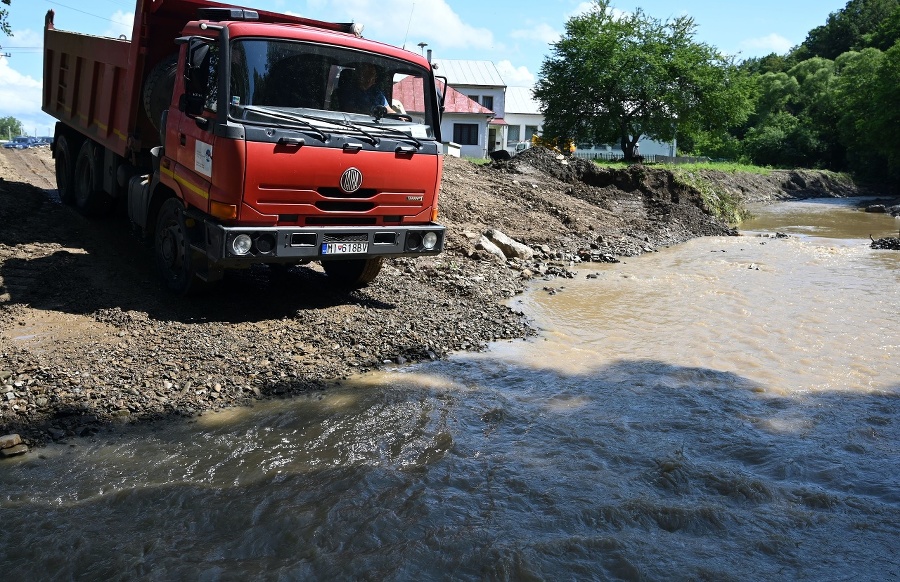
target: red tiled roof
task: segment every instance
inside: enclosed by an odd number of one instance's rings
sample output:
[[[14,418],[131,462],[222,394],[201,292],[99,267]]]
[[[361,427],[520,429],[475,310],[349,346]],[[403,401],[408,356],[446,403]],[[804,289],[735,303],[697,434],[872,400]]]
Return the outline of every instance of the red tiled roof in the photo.
[[[409,76],[394,84],[393,91],[393,98],[401,101],[407,111],[424,112],[422,93],[418,86],[422,80]],[[451,87],[448,87],[445,98],[445,113],[467,113],[489,115],[494,113]],[[443,83],[438,82],[439,89],[443,89]]]

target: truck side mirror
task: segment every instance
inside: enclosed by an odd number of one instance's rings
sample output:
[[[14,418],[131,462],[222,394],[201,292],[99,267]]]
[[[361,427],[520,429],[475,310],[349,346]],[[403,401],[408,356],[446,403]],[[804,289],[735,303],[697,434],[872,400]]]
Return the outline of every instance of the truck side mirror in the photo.
[[[202,114],[206,101],[210,76],[210,45],[205,41],[198,39],[191,39],[187,52],[187,60],[184,72],[185,80],[185,93],[182,97],[181,108],[189,115],[197,116]]]
[[[435,79],[442,82],[442,84],[438,83],[435,83],[440,111],[444,113],[445,107],[445,99],[447,91],[448,83],[448,79],[443,76],[437,76],[436,74]]]
[[[209,73],[210,45],[203,41],[198,39],[192,39],[188,48],[187,57],[187,61],[185,69],[185,78],[188,89],[192,92],[198,92],[206,89]]]

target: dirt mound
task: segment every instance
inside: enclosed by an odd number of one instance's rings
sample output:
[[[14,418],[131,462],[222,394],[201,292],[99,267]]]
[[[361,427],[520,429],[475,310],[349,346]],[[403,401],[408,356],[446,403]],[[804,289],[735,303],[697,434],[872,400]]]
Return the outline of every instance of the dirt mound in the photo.
[[[735,234],[733,230],[706,211],[699,193],[676,184],[670,172],[635,166],[620,170],[602,168],[586,160],[566,157],[545,148],[535,147],[527,150],[506,161],[496,161],[481,167],[461,159],[446,158],[441,204],[442,217],[458,229],[459,236],[453,238],[454,248],[469,256],[479,256],[474,246],[478,234],[489,228],[497,228],[516,239],[531,245],[552,247],[553,253],[544,252],[544,258],[580,259],[589,253],[631,256],[663,246],[679,243],[697,236]]]

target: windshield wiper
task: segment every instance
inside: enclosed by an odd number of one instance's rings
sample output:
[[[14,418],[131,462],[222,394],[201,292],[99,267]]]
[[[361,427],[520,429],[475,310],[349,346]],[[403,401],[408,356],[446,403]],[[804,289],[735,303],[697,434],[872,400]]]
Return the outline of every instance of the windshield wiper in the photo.
[[[363,129],[356,124],[344,119],[331,119],[312,116],[305,116],[311,119],[351,129],[360,134],[372,145],[376,146],[380,143],[379,139]]]
[[[329,139],[329,135],[320,130],[304,118],[317,119],[311,116],[307,116],[298,114],[291,114],[273,110],[267,108],[254,106],[244,106],[243,109],[250,112],[268,116],[277,119],[289,121],[300,124],[307,129],[316,137],[321,141],[325,142]],[[249,121],[249,123],[263,123],[257,122]],[[278,126],[284,128],[282,124]]]
[[[361,123],[366,127],[381,130],[391,135],[414,143],[416,148],[418,149],[422,147],[421,141],[409,134],[393,127],[379,124]]]

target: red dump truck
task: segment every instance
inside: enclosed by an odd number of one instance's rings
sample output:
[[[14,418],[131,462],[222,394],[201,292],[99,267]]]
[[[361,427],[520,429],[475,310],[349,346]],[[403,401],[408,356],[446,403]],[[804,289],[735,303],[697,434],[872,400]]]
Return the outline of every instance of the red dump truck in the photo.
[[[333,23],[198,0],[137,0],[132,40],[92,36],[55,29],[52,9],[45,21],[43,110],[57,119],[52,147],[59,196],[87,215],[99,216],[123,206],[137,231],[152,241],[158,270],[167,287],[181,294],[221,278],[226,270],[258,264],[289,265],[319,261],[329,278],[343,284],[366,284],[376,277],[385,257],[436,255],[442,251],[446,229],[436,222],[443,157],[440,132],[441,96],[430,62],[420,55],[362,38],[358,25]]]

